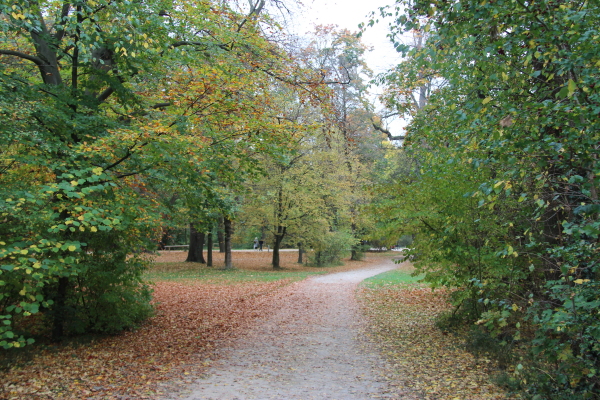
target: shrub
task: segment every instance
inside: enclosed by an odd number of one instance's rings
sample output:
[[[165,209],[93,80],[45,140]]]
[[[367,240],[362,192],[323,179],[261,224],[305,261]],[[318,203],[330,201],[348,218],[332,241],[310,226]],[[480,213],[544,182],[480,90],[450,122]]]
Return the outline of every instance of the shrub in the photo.
[[[340,265],[340,260],[344,255],[357,241],[352,235],[346,232],[329,232],[317,242],[313,244],[313,250],[308,255],[309,265],[316,267],[321,267],[333,265]]]

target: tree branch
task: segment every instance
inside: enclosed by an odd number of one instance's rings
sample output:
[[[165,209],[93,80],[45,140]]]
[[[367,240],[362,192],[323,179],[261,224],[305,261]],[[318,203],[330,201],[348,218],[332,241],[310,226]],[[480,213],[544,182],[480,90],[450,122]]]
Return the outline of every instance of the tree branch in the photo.
[[[169,47],[170,48],[175,48],[183,46],[203,46],[202,50],[208,50],[209,46],[206,44],[201,42],[189,41],[180,41],[172,43]],[[230,48],[228,44],[215,44],[214,46],[228,51],[230,50]]]
[[[169,102],[164,102],[166,103],[158,103],[151,106],[150,107],[150,108],[155,109],[159,108],[163,108],[173,105]]]
[[[254,4],[253,0],[248,0],[250,8],[250,12],[238,26],[238,27],[237,31],[240,32],[241,30],[248,20],[248,19],[254,15],[258,16],[262,10],[265,4],[265,0],[259,0],[255,3]]]
[[[56,41],[56,42],[60,42],[64,36],[65,32],[63,21],[68,15],[71,6],[70,2],[66,1],[63,4],[60,15],[55,22],[55,26],[59,27],[54,35],[53,35]]]
[[[114,94],[115,89],[111,87],[110,87],[106,89],[98,96],[97,101],[100,103],[104,102],[113,92]]]
[[[47,64],[40,58],[36,56],[31,55],[17,51],[7,50],[0,49],[0,54],[9,55],[10,55],[24,59],[25,59],[34,63],[39,67],[45,67]]]
[[[372,120],[372,125],[374,129],[383,133],[385,133],[390,141],[397,140],[404,140],[406,136],[404,135],[395,136],[388,130],[377,124],[373,121]]]

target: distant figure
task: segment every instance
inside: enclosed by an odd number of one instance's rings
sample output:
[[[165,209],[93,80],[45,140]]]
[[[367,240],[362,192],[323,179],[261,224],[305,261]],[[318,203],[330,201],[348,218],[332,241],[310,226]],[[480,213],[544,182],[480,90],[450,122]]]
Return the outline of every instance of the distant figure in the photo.
[[[256,236],[254,240],[254,244],[253,246],[254,250],[257,250],[259,245],[259,242],[257,237]]]
[[[259,240],[259,251],[263,251],[263,246],[264,242],[261,238],[261,240]]]

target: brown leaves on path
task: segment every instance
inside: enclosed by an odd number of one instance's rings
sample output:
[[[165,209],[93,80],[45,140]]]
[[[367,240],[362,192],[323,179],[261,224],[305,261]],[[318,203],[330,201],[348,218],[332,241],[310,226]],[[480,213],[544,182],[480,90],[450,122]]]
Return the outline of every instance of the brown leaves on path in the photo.
[[[370,339],[375,342],[389,362],[392,370],[388,372],[388,377],[397,388],[403,399],[467,399],[471,400],[504,399],[506,395],[490,381],[490,374],[494,369],[493,361],[483,358],[477,358],[460,347],[460,339],[435,327],[435,317],[449,308],[446,295],[442,290],[434,292],[428,287],[416,284],[403,284],[374,287],[361,287],[358,292],[362,309],[368,317]]]

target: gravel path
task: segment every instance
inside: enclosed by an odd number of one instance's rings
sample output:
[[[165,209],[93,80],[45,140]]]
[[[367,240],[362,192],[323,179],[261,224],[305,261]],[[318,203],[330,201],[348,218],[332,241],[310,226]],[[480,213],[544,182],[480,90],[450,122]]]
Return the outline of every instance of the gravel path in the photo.
[[[212,399],[234,400],[259,399],[313,399],[344,400],[378,398],[388,398],[387,386],[379,372],[382,368],[383,361],[366,341],[360,340],[359,333],[363,326],[353,294],[357,284],[368,277],[396,268],[392,261],[383,261],[379,266],[311,278],[293,285],[287,294],[281,298],[280,308],[268,318],[260,322],[251,332],[234,342],[230,348],[224,350],[219,359],[210,369],[207,376],[197,380],[175,398],[189,400]]]

